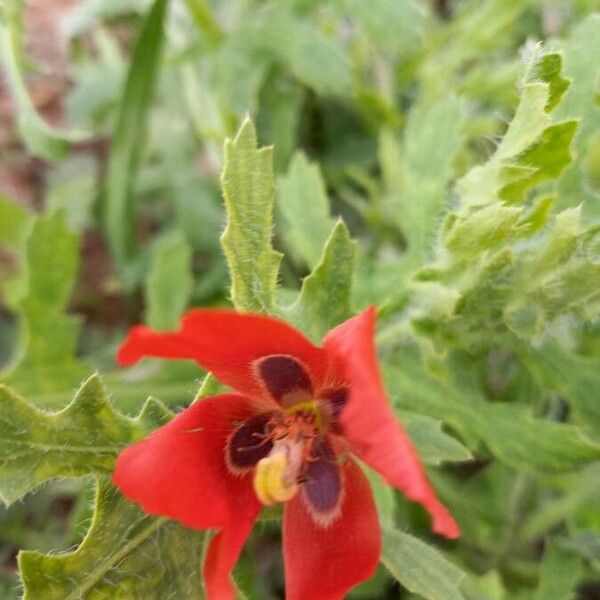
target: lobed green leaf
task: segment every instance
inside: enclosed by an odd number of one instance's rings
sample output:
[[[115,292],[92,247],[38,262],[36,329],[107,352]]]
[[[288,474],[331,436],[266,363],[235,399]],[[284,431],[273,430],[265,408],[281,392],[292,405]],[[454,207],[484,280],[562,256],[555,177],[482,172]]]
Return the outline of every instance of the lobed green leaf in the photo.
[[[98,480],[94,515],[89,531],[80,546],[73,552],[48,555],[33,551],[21,551],[18,560],[24,592],[23,600],[77,600],[81,598],[143,598],[149,600],[163,600],[167,598],[204,598],[200,566],[207,534],[184,528],[175,522],[146,515],[135,505],[124,500],[118,491],[102,478]]]
[[[0,448],[3,458],[0,468],[0,498],[7,504],[14,502],[50,479],[58,477],[80,477],[91,473],[102,474],[111,473],[117,455],[124,446],[143,437],[153,429],[167,421],[172,414],[155,400],[148,400],[136,418],[129,418],[115,411],[107,399],[106,394],[98,377],[94,375],[83,384],[69,405],[58,413],[45,413],[4,386],[0,387]]]
[[[235,308],[258,312],[273,312],[274,298],[281,254],[273,250],[271,242],[272,232],[274,188],[272,160],[272,148],[258,149],[255,127],[250,120],[246,119],[235,138],[225,142],[225,161],[221,181],[228,218],[226,228],[221,238],[231,277],[231,297]]]

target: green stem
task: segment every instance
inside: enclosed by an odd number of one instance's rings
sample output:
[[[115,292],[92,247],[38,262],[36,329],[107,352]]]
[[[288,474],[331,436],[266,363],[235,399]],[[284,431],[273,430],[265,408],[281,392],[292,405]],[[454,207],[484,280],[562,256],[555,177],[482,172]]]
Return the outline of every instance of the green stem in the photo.
[[[220,27],[203,0],[185,0],[188,8],[198,28],[204,34],[208,47],[215,47],[219,45],[224,38],[224,34]]]

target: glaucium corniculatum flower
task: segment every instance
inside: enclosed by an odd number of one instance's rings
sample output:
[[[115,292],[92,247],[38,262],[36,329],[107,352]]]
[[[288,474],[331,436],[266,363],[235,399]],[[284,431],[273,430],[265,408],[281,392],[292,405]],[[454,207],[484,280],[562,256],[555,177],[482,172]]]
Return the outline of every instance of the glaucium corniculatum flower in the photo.
[[[391,410],[380,377],[374,341],[375,310],[370,308],[329,331],[319,348],[285,322],[268,316],[216,309],[193,309],[184,316],[179,331],[163,333],[139,326],[133,328],[117,355],[120,365],[132,365],[146,355],[170,359],[192,359],[233,390],[194,403],[148,437],[124,449],[119,456],[112,480],[127,498],[140,504],[147,513],[170,517],[191,528],[219,530],[210,543],[203,569],[208,600],[231,600],[235,594],[230,575],[262,506],[283,502],[283,549],[287,600],[337,600],[374,573],[381,554],[381,531],[370,485],[353,457],[358,457],[409,498],[421,504],[431,514],[433,531],[452,539],[459,535],[459,528],[431,488],[413,446]]]

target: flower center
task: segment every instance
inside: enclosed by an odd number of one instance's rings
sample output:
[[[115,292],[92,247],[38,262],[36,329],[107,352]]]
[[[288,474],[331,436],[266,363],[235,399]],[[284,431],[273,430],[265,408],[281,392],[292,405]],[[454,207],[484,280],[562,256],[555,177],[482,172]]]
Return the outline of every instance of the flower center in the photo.
[[[274,415],[267,425],[268,440],[272,442],[273,446],[269,454],[256,463],[254,478],[254,488],[257,496],[262,503],[266,505],[287,501],[294,497],[298,490],[298,484],[302,482],[302,477],[307,465],[311,459],[311,452],[314,442],[318,437],[322,422],[320,410],[315,401],[298,403],[286,411]]]

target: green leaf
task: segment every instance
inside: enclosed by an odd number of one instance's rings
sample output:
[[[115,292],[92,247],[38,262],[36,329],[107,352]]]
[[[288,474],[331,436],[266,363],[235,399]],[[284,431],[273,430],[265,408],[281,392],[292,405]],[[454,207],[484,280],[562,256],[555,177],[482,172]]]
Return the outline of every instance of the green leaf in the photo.
[[[54,168],[49,178],[46,194],[46,211],[50,213],[58,211],[64,212],[68,226],[75,231],[85,231],[94,226],[96,221],[94,213],[95,205],[98,195],[98,180],[97,163],[95,159],[88,155],[80,155],[74,154]]]
[[[218,45],[223,39],[224,35],[212,13],[204,0],[185,0],[185,3],[196,25],[205,38],[207,45],[212,46]]]
[[[324,182],[318,165],[309,162],[304,154],[298,150],[294,156],[286,175],[279,179],[278,200],[278,208],[285,220],[286,227],[282,232],[284,239],[291,248],[293,257],[303,260],[312,270],[319,264],[324,246],[335,224],[335,220],[330,216],[329,205]]]
[[[536,379],[542,388],[552,390],[565,398],[573,409],[577,422],[592,435],[599,436],[600,426],[600,403],[597,398],[597,391],[600,387],[600,361],[594,358],[579,356],[564,348],[557,341],[549,340],[545,345],[535,348],[527,344],[515,345],[515,351]]]
[[[298,143],[298,133],[306,92],[298,82],[282,76],[280,69],[273,69],[262,87],[259,100],[259,111],[257,117],[257,127],[259,135],[259,139],[274,146],[274,168],[276,173],[281,173],[286,170]]]
[[[446,208],[445,189],[452,175],[454,159],[463,143],[461,103],[456,97],[450,94],[432,103],[424,101],[415,105],[410,112],[405,133],[401,163],[396,168],[402,175],[402,190],[389,190],[388,200],[390,214],[404,234],[408,243],[408,252],[415,265],[420,264],[430,246],[440,213]]]
[[[22,268],[22,257],[28,233],[35,217],[20,205],[5,198],[0,195],[0,253],[4,260],[0,260],[0,299],[8,306],[12,306],[22,293],[19,287],[25,284]]]
[[[575,473],[560,477],[556,485],[562,493],[557,495],[557,490],[553,490],[552,500],[537,506],[536,510],[530,512],[521,529],[521,535],[523,539],[532,540],[538,539],[546,533],[556,529],[564,522],[569,523],[577,513],[584,509],[598,506],[600,502],[600,463],[595,463]]]
[[[425,23],[424,9],[409,0],[373,0],[368,3],[358,0],[338,0],[335,4],[340,10],[359,24],[375,45],[393,53],[410,50],[419,45],[421,38],[421,31]]]
[[[254,113],[257,108],[258,94],[268,68],[272,67],[274,60],[270,53],[263,52],[261,46],[262,35],[260,26],[254,27],[254,20],[227,37],[216,54],[212,71],[212,81],[221,105],[235,115],[240,116],[249,111]]]
[[[522,209],[498,204],[492,204],[473,212],[461,219],[457,220],[449,230],[444,239],[445,245],[452,251],[463,256],[476,257],[486,250],[504,241],[508,238],[513,237],[519,232],[520,220]]]
[[[2,379],[27,394],[38,394],[60,390],[68,390],[79,383],[88,372],[75,357],[75,346],[79,330],[78,319],[65,315],[78,268],[79,242],[78,236],[67,229],[63,212],[38,217],[35,221],[26,244],[26,276],[23,282],[23,296],[15,301],[20,318],[20,343],[8,372],[2,374]]]
[[[548,84],[542,83],[532,83],[524,87],[516,112],[505,134],[492,157],[484,164],[472,168],[457,184],[461,208],[479,207],[498,201],[498,190],[515,179],[515,172],[519,179],[536,172],[519,159],[520,155],[537,142],[547,128],[552,125],[550,117],[545,109],[549,96]],[[551,152],[557,148],[549,148],[545,148]]]
[[[255,108],[259,88],[269,67],[277,65],[317,93],[341,96],[350,94],[351,80],[350,64],[338,44],[331,41],[318,27],[295,12],[290,3],[267,2],[251,11],[242,21],[238,29],[230,34],[220,49],[215,62],[213,72],[215,83],[224,104],[237,115]]]
[[[269,3],[257,17],[256,25],[263,49],[270,53],[273,58],[284,65],[296,78],[319,94],[328,94],[341,96],[350,94],[351,78],[350,65],[340,47],[323,34],[315,25],[293,13],[290,6],[284,3]]]
[[[401,194],[403,187],[403,160],[402,155],[403,151],[393,129],[387,128],[380,131],[378,143],[378,159],[385,191],[390,194],[397,195]],[[395,202],[392,198],[389,202]]]
[[[564,171],[557,185],[559,207],[576,206],[583,202],[586,209],[596,217],[600,215],[597,199],[587,188],[581,175],[586,151],[592,137],[600,127],[600,110],[597,103],[597,84],[600,73],[600,66],[595,58],[600,52],[600,39],[597,33],[600,26],[600,14],[589,15],[571,30],[568,39],[560,44],[563,60],[563,74],[571,82],[560,102],[551,114],[555,122],[576,119],[579,125],[573,148],[576,158],[575,162]]]
[[[311,274],[304,279],[298,299],[290,308],[281,310],[286,317],[300,328],[318,344],[327,331],[351,316],[350,298],[354,265],[355,245],[344,222],[340,220],[334,228],[324,248],[320,263]]]
[[[193,285],[193,278],[191,272],[192,251],[189,245],[182,234],[176,231],[160,239],[156,248],[154,258],[146,282],[146,295],[147,303],[146,322],[153,328],[159,330],[168,330],[177,328],[180,316],[188,305]]]
[[[560,102],[565,91],[569,88],[570,81],[562,77],[562,64],[563,62],[561,53],[552,53],[540,54],[536,52],[531,58],[531,62],[526,76],[527,82],[543,82],[549,85],[549,97],[545,107],[546,111],[552,111]]]
[[[473,456],[467,448],[457,440],[442,430],[442,422],[427,416],[407,411],[400,411],[399,416],[403,425],[417,449],[420,457],[426,464],[439,465],[445,462],[458,462],[472,460]]]
[[[167,421],[171,415],[162,405],[153,400],[148,400],[136,418],[126,417],[115,411],[107,399],[106,394],[98,377],[93,375],[81,387],[70,404],[58,413],[45,413],[4,386],[0,386],[0,451],[3,457],[0,469],[0,498],[7,504],[14,502],[50,479],[58,477],[76,477],[93,473],[104,474],[112,471],[117,454],[124,446],[142,438],[153,429]]]
[[[273,310],[275,290],[281,254],[273,250],[271,242],[272,230],[274,190],[272,159],[272,147],[258,149],[255,127],[250,120],[246,119],[234,140],[227,140],[225,144],[225,161],[221,181],[228,220],[221,241],[230,271],[231,281],[231,296],[234,306],[240,309],[259,312],[269,312]]]
[[[470,574],[465,579],[461,587],[467,600],[506,600],[505,590],[500,576],[498,571],[488,571],[485,575],[477,576]]]
[[[135,247],[134,214],[132,189],[137,175],[150,106],[159,66],[163,41],[163,31],[167,0],[155,0],[145,20],[134,48],[129,70],[119,108],[108,161],[104,199],[104,226],[111,252],[119,267],[123,268],[128,259],[132,258]]]
[[[552,598],[572,598],[583,572],[581,558],[572,552],[564,549],[554,543],[545,547],[540,570],[540,581],[532,600],[546,600]]]
[[[419,595],[428,600],[465,600],[459,588],[465,574],[460,569],[450,562],[436,549],[415,537],[388,527],[384,527],[382,532],[383,536],[383,543],[382,562],[394,577],[409,591]]]
[[[557,473],[573,471],[600,459],[600,447],[585,436],[581,428],[574,425],[558,423],[534,418],[526,405],[489,404],[469,389],[459,388],[448,382],[438,382],[411,358],[404,355],[396,360],[403,367],[399,370],[388,366],[384,370],[389,387],[397,399],[398,408],[411,410],[441,420],[466,437],[470,446],[477,440],[482,440],[496,457],[505,464],[519,470],[543,473]]]
[[[167,598],[204,598],[200,567],[206,534],[187,529],[174,522],[147,516],[136,505],[129,503],[106,481],[99,479],[96,497],[96,511],[87,535],[75,552],[47,555],[31,551],[21,551],[18,560],[24,591],[23,600],[78,600],[82,598],[142,598],[150,600],[163,600]]]
[[[31,214],[20,205],[0,195],[0,247],[10,246],[8,247],[18,246],[22,243],[24,234],[31,220]]]
[[[521,170],[521,176],[513,179],[499,191],[499,198],[513,203],[523,201],[526,190],[544,181],[558,178],[563,171],[572,161],[570,147],[578,126],[578,121],[572,120],[552,125],[543,132],[539,140],[534,143],[519,155],[519,164],[527,165]]]
[[[33,155],[50,160],[58,160],[64,157],[71,143],[85,140],[90,135],[83,132],[59,130],[48,125],[37,112],[26,86],[24,78],[24,60],[22,54],[23,20],[21,14],[22,3],[13,1],[4,3],[0,13],[0,55],[3,59],[12,96],[16,109],[17,126],[20,134],[28,149]]]

